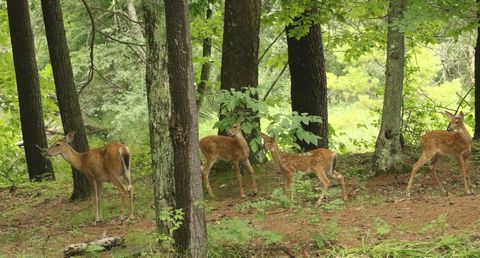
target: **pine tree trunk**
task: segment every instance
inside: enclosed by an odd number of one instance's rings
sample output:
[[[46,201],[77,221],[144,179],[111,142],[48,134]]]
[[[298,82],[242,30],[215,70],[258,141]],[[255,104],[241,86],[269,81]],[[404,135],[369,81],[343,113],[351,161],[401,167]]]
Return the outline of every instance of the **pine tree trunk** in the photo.
[[[47,40],[53,72],[58,103],[64,131],[65,135],[72,131],[76,132],[72,145],[75,150],[81,152],[86,152],[89,148],[82,116],[74,81],[72,68],[69,55],[69,51],[63,21],[63,17],[61,7],[59,0],[42,0],[41,2]],[[74,188],[71,197],[72,200],[82,199],[90,195],[90,188],[87,178],[80,172],[72,167],[72,172],[74,184]]]
[[[29,176],[30,180],[37,181],[44,179],[55,180],[52,166],[50,161],[44,158],[41,148],[47,148],[47,142],[43,117],[38,71],[35,55],[35,50],[33,34],[31,27],[29,9],[27,0],[8,0],[7,4],[11,41],[18,93],[21,124],[26,158]]]
[[[320,25],[316,24],[311,26],[307,35],[299,39],[288,36],[289,32],[295,28],[292,24],[286,28],[288,49],[288,60],[291,77],[291,93],[292,111],[296,111],[300,114],[305,113],[322,117],[322,123],[311,123],[307,125],[301,125],[305,130],[321,137],[318,146],[301,141],[297,141],[301,148],[305,150],[311,150],[319,147],[328,148],[328,116],[327,87],[324,55],[322,38]]]
[[[477,27],[477,39],[475,49],[474,75],[475,93],[475,118],[474,139],[480,139],[480,27]],[[480,10],[477,10],[477,18],[480,23]],[[480,0],[477,0],[476,2],[477,4],[477,8],[480,4]]]
[[[164,5],[162,1],[150,0],[142,0],[142,7],[144,15],[146,44],[146,79],[148,106],[149,113],[150,143],[155,200],[155,207],[158,232],[168,235],[171,225],[164,221],[160,221],[160,215],[163,210],[167,210],[175,206],[174,198],[175,189],[172,158],[172,146],[169,129],[170,111],[170,95],[167,70],[167,56]]]
[[[168,54],[168,69],[172,107],[170,127],[170,134],[173,146],[174,170],[176,197],[176,208],[184,210],[184,220],[182,225],[174,234],[175,244],[180,255],[190,257],[206,257],[206,230],[205,213],[200,204],[203,200],[203,193],[200,169],[199,154],[198,131],[197,110],[194,91],[191,40],[188,18],[188,6],[186,0],[179,0],[173,1],[165,0],[166,25]]]
[[[376,142],[376,146],[374,156],[375,167],[380,171],[384,172],[391,171],[400,171],[402,166],[401,126],[402,119],[401,114],[402,105],[405,55],[404,36],[402,32],[397,29],[392,27],[393,22],[402,18],[407,5],[406,0],[390,0],[388,19],[386,71],[386,78],[384,99],[380,132]]]
[[[202,64],[200,80],[198,87],[197,107],[199,111],[204,99],[207,84],[210,76],[211,62],[207,61]],[[202,58],[211,58],[212,42],[212,37],[207,37],[203,39],[203,49]],[[212,18],[213,12],[212,8],[213,4],[213,0],[208,1],[209,6],[206,13],[206,19],[208,20]]]
[[[261,4],[261,0],[246,0],[242,1],[232,0],[225,0],[224,23],[224,29],[222,51],[221,84],[221,89],[226,90],[234,89],[239,91],[244,87],[258,87],[258,69],[259,61],[258,57]],[[260,119],[256,118],[252,121],[258,125],[252,130],[251,134],[246,136],[248,142],[259,137],[260,129]],[[257,115],[254,111],[250,111],[252,117]],[[219,134],[225,134],[225,132],[219,130]],[[251,97],[258,99],[258,94]],[[258,151],[253,157],[262,152]]]

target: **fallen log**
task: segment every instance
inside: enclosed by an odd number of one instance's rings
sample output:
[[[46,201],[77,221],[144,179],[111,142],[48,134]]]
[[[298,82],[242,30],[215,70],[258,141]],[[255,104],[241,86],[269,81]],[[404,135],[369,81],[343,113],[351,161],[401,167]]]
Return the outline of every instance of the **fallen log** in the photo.
[[[87,242],[75,244],[71,244],[64,249],[64,257],[68,258],[74,256],[82,255],[89,249],[99,251],[109,250],[113,247],[119,246],[124,247],[124,238],[117,236],[109,237],[94,241]]]

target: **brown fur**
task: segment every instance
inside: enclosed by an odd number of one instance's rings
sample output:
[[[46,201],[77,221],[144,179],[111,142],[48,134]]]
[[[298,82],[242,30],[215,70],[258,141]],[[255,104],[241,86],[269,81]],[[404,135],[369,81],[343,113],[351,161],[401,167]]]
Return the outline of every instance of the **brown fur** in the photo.
[[[200,140],[200,148],[203,154],[207,159],[206,163],[202,169],[203,178],[208,192],[211,197],[215,197],[214,196],[209,183],[209,173],[211,168],[217,160],[233,161],[232,162],[236,171],[236,175],[240,190],[240,194],[242,198],[246,196],[245,195],[242,184],[242,177],[239,165],[241,162],[245,162],[251,175],[255,195],[257,191],[254,175],[254,171],[248,159],[250,151],[248,144],[242,134],[241,129],[239,124],[235,124],[229,131],[229,135],[232,137],[214,135],[205,137]]]
[[[464,187],[467,194],[470,194],[470,184],[471,186],[470,175],[468,169],[468,160],[471,152],[472,140],[464,124],[464,116],[463,112],[456,116],[446,111],[446,114],[450,120],[449,131],[445,131],[439,130],[431,131],[422,136],[420,142],[422,149],[422,154],[419,160],[414,164],[406,190],[406,195],[409,196],[412,188],[415,175],[418,171],[426,162],[431,161],[430,168],[430,173],[443,193],[447,194],[447,192],[444,188],[436,173],[436,167],[439,165],[440,157],[446,155],[456,157],[460,165],[464,183]]]
[[[81,153],[75,151],[70,144],[73,140],[74,132],[70,132],[65,138],[54,143],[47,151],[47,156],[53,156],[60,155],[75,168],[83,173],[94,189],[95,195],[96,218],[95,222],[102,221],[102,216],[99,208],[101,191],[103,182],[111,182],[117,187],[121,194],[122,200],[121,213],[121,217],[123,217],[125,199],[128,193],[130,197],[130,218],[133,218],[133,191],[130,178],[130,162],[131,156],[128,147],[119,143],[109,143],[102,147],[94,149]]]
[[[280,169],[286,180],[285,191],[289,190],[291,187],[292,180],[294,173],[300,171],[308,173],[315,173],[324,186],[322,193],[316,204],[319,205],[323,199],[330,185],[330,182],[326,175],[335,177],[340,182],[342,190],[342,196],[345,202],[348,198],[345,187],[344,178],[341,174],[335,171],[335,166],[336,154],[328,149],[320,148],[308,152],[297,154],[287,154],[281,152],[274,138],[262,133],[262,137],[264,140],[264,149],[271,151],[273,157]]]

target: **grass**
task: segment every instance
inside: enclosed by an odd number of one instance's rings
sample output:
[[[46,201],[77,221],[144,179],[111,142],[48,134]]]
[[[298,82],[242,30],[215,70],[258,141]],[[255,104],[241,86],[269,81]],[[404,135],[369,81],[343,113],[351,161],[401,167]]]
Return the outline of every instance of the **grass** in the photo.
[[[479,223],[476,207],[480,207],[480,199],[458,194],[448,197],[439,196],[435,187],[428,187],[426,191],[418,187],[417,199],[404,199],[404,184],[396,182],[373,185],[368,163],[368,155],[340,155],[337,168],[345,175],[350,201],[344,202],[340,197],[340,190],[334,179],[327,201],[320,208],[313,205],[321,190],[317,178],[304,175],[296,176],[294,198],[282,192],[283,179],[274,164],[268,163],[255,167],[259,196],[252,196],[249,174],[245,173],[244,187],[248,195],[246,199],[240,199],[234,171],[230,166],[219,168],[211,174],[211,184],[216,195],[215,199],[207,198],[205,204],[207,212],[210,257],[239,256],[258,256],[271,257],[291,254],[300,256],[306,253],[326,257],[475,257],[480,247]],[[116,189],[111,184],[106,184],[101,206],[106,223],[93,227],[94,207],[92,199],[79,202],[70,202],[68,198],[71,191],[70,169],[61,162],[54,161],[55,166],[59,165],[56,182],[28,183],[19,186],[15,193],[10,194],[7,189],[0,189],[1,207],[6,207],[0,214],[0,239],[0,257],[58,257],[66,245],[100,238],[103,234],[124,236],[127,244],[126,248],[116,248],[101,255],[107,257],[128,257],[137,256],[154,257],[174,255],[162,252],[158,244],[159,237],[155,232],[153,201],[153,192],[149,175],[140,173],[134,175],[136,221],[132,224],[118,222],[120,199]],[[454,161],[446,160],[441,171],[447,170],[454,176],[458,175]],[[462,184],[456,183],[449,186],[462,193]],[[389,178],[377,178],[378,182]]]

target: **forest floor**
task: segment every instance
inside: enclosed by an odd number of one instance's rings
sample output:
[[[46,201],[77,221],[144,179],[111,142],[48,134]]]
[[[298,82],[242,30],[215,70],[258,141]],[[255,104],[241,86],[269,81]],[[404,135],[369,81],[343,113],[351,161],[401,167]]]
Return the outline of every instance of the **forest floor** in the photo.
[[[216,199],[207,198],[205,203],[209,233],[209,253],[214,257],[237,256],[282,257],[327,255],[345,257],[390,257],[463,256],[480,256],[480,190],[476,186],[474,195],[465,195],[458,165],[454,159],[444,158],[438,172],[439,177],[450,194],[443,197],[424,166],[417,176],[411,198],[405,197],[405,190],[409,175],[409,167],[404,174],[387,174],[373,176],[370,167],[371,154],[339,155],[337,170],[345,175],[349,199],[346,203],[341,200],[339,188],[334,179],[331,193],[320,207],[314,207],[314,197],[318,195],[318,179],[308,176],[297,179],[296,183],[309,182],[315,186],[313,190],[297,189],[292,196],[282,194],[283,177],[273,163],[266,163],[256,167],[259,194],[252,196],[250,177],[244,175],[244,187],[248,196],[244,199],[239,197],[238,188],[233,171],[211,171],[211,183]],[[94,207],[91,199],[79,202],[69,202],[71,184],[65,171],[65,178],[54,182],[32,183],[18,187],[15,191],[0,188],[0,257],[61,257],[63,248],[70,244],[99,239],[103,236],[124,236],[126,246],[101,253],[100,257],[133,257],[146,256],[159,257],[156,241],[153,201],[153,191],[147,176],[134,176],[136,219],[130,223],[118,221],[120,199],[116,190],[110,186],[105,188],[101,206],[106,223],[93,225]],[[477,173],[480,163],[473,155],[470,169],[474,185],[480,186],[480,177]],[[412,155],[407,155],[407,163],[412,165],[420,152],[415,149]],[[97,256],[92,249],[90,256]]]

